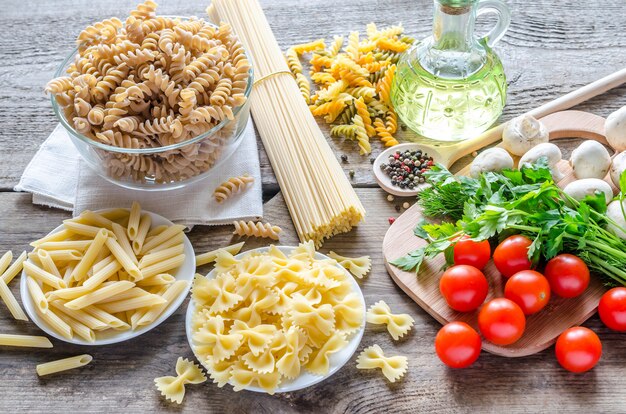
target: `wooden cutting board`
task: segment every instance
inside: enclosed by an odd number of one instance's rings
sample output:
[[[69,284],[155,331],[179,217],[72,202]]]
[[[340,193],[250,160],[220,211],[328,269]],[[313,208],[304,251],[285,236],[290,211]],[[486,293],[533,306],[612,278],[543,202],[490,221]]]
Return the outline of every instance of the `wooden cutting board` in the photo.
[[[445,261],[443,255],[425,261],[418,276],[413,272],[403,271],[388,263],[415,249],[423,246],[427,243],[413,234],[413,228],[423,218],[420,207],[415,204],[399,217],[389,228],[383,242],[383,254],[388,272],[394,281],[421,307],[443,324],[453,321],[464,321],[477,329],[477,311],[466,313],[456,312],[449,307],[439,291],[439,280]],[[512,345],[502,347],[483,340],[482,348],[491,353],[508,357],[521,357],[539,352],[549,347],[565,329],[582,323],[595,313],[600,298],[606,289],[598,277],[592,276],[588,289],[580,297],[568,299],[553,296],[547,306],[538,313],[527,317],[526,329],[522,338]],[[581,111],[563,111],[547,116],[542,120],[550,132],[550,139],[574,137],[597,140],[607,145],[604,135],[604,118]],[[491,260],[484,271],[489,283],[490,289],[486,301],[498,297],[503,297],[504,280]],[[575,179],[573,172],[567,161],[560,161],[559,169],[565,174],[565,178],[558,183],[561,187]],[[458,173],[467,174],[469,167]]]

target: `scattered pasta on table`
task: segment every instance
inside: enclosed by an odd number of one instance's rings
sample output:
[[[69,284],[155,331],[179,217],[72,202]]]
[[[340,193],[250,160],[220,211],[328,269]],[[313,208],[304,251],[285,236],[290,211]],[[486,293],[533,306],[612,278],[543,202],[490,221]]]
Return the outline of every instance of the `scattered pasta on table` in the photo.
[[[410,315],[406,314],[393,314],[389,306],[382,300],[377,302],[368,309],[366,319],[368,323],[375,324],[385,324],[388,331],[395,341],[397,340],[405,335],[412,328],[414,321]]]
[[[247,174],[240,176],[236,177],[232,177],[226,181],[222,183],[215,189],[214,194],[215,198],[218,203],[221,203],[228,199],[234,195],[243,191],[248,187],[248,185],[254,182],[254,178]]]
[[[357,358],[357,369],[375,369],[380,368],[383,374],[389,381],[393,383],[404,376],[408,368],[408,359],[404,356],[393,356],[389,357],[385,356],[382,348],[378,345],[373,345],[364,349]]]
[[[371,269],[371,260],[369,256],[354,257],[350,257],[342,256],[330,250],[328,256],[335,260],[343,267],[356,277],[360,279],[364,277]]]
[[[249,221],[248,222],[240,220],[241,221],[234,221],[233,224],[235,228],[233,234],[241,236],[251,236],[261,238],[269,238],[275,240],[279,240],[279,235],[282,230],[280,227],[265,223]]]
[[[177,376],[168,376],[156,378],[154,382],[157,388],[165,398],[178,404],[182,403],[185,393],[185,386],[188,384],[199,384],[205,382],[207,379],[199,366],[185,358],[179,357],[176,363],[176,370]]]

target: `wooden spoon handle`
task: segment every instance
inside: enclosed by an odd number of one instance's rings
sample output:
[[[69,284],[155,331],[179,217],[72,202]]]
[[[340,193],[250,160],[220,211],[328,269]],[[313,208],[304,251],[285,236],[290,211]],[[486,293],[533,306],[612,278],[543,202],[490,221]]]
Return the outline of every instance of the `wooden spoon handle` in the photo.
[[[542,118],[552,113],[565,110],[577,105],[618,86],[626,82],[626,68],[624,68],[554,100],[546,103],[528,112],[531,115],[537,118]],[[493,128],[474,138],[466,140],[445,149],[446,159],[442,163],[448,167],[464,156],[472,152],[494,143],[501,139],[502,133],[506,123],[504,123]]]
[[[605,145],[609,145],[604,134],[604,128],[605,118],[588,112],[573,110],[557,112],[541,118],[541,122],[545,125],[549,133],[550,140],[554,140],[564,138],[579,138],[595,140]]]

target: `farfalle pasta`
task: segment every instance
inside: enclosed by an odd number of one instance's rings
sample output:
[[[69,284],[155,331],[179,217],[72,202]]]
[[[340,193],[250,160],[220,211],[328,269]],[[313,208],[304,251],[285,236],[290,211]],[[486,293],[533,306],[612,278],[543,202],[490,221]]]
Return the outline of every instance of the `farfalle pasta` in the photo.
[[[330,250],[328,256],[337,261],[340,265],[348,270],[352,274],[356,277],[360,279],[364,277],[371,269],[371,260],[369,256],[363,256],[354,258],[350,257],[342,256]]]
[[[361,328],[364,322],[364,306],[361,299],[353,289],[353,280],[332,260],[317,260],[313,241],[294,248],[288,255],[273,245],[264,253],[250,252],[238,259],[224,249],[217,252],[213,280],[197,274],[192,291],[194,310],[192,320],[192,339],[194,352],[209,373],[212,380],[220,386],[230,383],[236,391],[255,386],[272,394],[282,382],[297,378],[304,370],[317,375],[325,375],[330,370],[332,355],[344,348],[353,334]]]
[[[187,359],[179,357],[176,364],[177,377],[171,376],[159,377],[154,380],[156,387],[166,399],[176,403],[181,404],[185,394],[185,384],[199,384],[205,382],[207,378],[199,367],[195,364]]]
[[[390,333],[394,340],[397,340],[405,335],[410,330],[414,323],[413,318],[407,314],[393,314],[389,306],[382,300],[377,302],[368,309],[366,319],[368,323],[377,324],[385,324],[389,333]]]
[[[392,383],[404,376],[408,368],[408,359],[404,356],[398,356],[386,357],[383,351],[379,345],[373,345],[364,349],[357,358],[357,369],[373,369],[380,368],[384,376]]]
[[[171,149],[142,154],[100,149],[95,150],[112,178],[144,182],[169,183],[188,179],[209,170],[221,155],[223,148],[238,133],[234,114],[246,101],[246,90],[250,81],[250,66],[241,44],[229,25],[221,23],[218,27],[196,18],[184,19],[156,16],[156,3],[148,0],[138,6],[124,22],[114,18],[93,24],[81,32],[77,39],[78,51],[65,76],[50,80],[45,90],[53,95],[68,123],[79,133],[99,143],[126,149],[147,150],[183,143],[209,131],[225,120],[231,121],[205,139]]]

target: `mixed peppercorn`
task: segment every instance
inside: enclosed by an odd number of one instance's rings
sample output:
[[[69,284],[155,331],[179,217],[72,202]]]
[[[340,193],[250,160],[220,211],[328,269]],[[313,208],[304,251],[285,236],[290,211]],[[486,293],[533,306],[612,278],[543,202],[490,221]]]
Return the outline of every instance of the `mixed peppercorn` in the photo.
[[[380,167],[385,174],[390,177],[392,185],[405,189],[413,189],[418,185],[425,182],[424,173],[433,166],[434,162],[432,157],[418,149],[419,150],[407,150],[403,152],[397,150],[394,154],[390,155],[387,163],[382,163]]]

